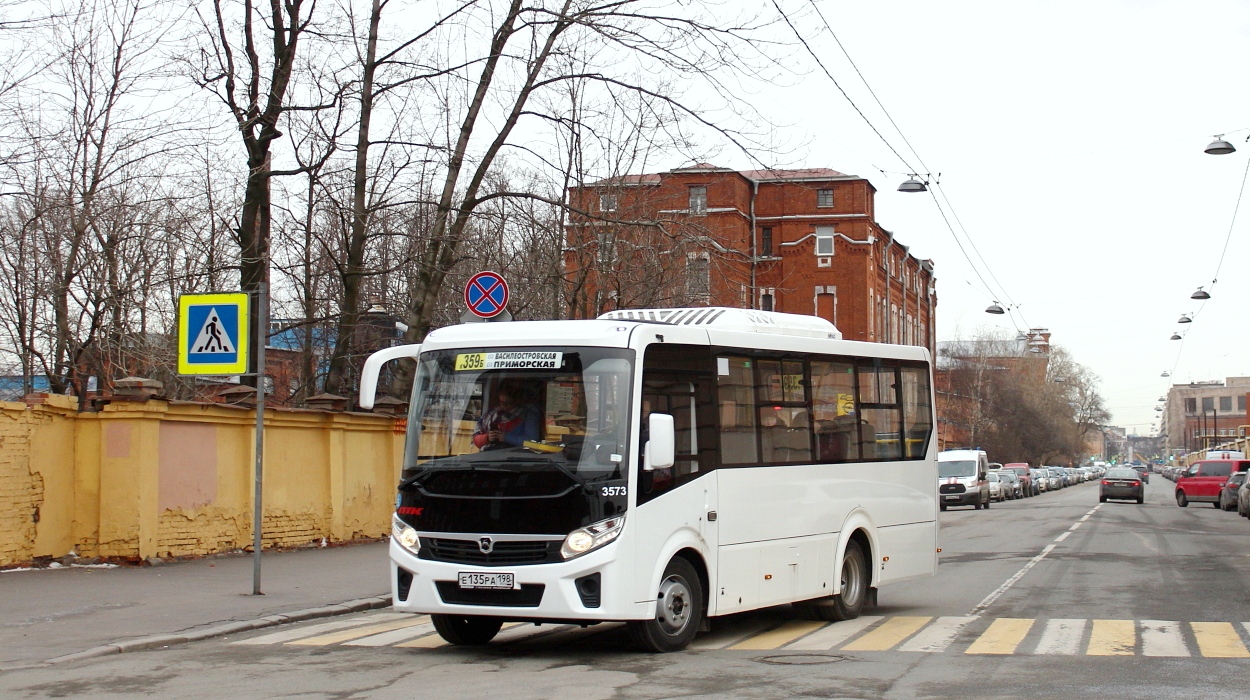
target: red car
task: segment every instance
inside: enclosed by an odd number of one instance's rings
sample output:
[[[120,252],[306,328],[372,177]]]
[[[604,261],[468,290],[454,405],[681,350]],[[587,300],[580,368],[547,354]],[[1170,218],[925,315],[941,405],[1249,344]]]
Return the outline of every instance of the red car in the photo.
[[[1250,470],[1250,460],[1237,459],[1203,460],[1195,463],[1184,470],[1176,480],[1175,497],[1178,506],[1185,507],[1190,502],[1201,502],[1210,503],[1215,507],[1220,507],[1220,493],[1227,483],[1230,474]]]
[[[1036,482],[1029,463],[1009,463],[1003,465],[1002,469],[1007,469],[1015,472],[1023,484],[1023,489],[1026,497],[1040,494],[1040,487]]]

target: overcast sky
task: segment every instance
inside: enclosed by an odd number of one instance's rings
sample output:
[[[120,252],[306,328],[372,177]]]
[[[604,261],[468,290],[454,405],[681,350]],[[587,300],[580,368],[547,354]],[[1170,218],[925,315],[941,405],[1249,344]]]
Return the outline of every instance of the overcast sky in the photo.
[[[1250,2],[1047,1],[1043,2],[837,2],[819,3],[838,37],[877,95],[941,185],[1002,290],[982,267],[989,292],[959,249],[930,195],[895,192],[904,177],[879,171],[907,171],[824,74],[814,69],[797,87],[778,88],[759,104],[794,140],[809,139],[805,154],[791,156],[787,165],[826,167],[866,177],[878,188],[876,219],[917,255],[937,263],[939,340],[975,334],[982,326],[1050,328],[1052,339],[1097,373],[1114,423],[1146,435],[1156,421],[1155,405],[1172,381],[1189,382],[1250,374],[1250,319],[1244,310],[1250,254],[1250,196],[1237,220],[1217,286],[1211,287],[1250,156],[1250,89],[1243,77],[1250,62]],[[834,77],[896,149],[916,163],[827,33],[812,45]],[[1214,296],[1188,328],[1175,324],[1180,315],[1200,309],[1188,296],[1203,284]],[[1227,133],[1239,152],[1222,157],[1202,152],[1216,133]],[[994,300],[1017,306],[1012,317],[987,315],[983,310]],[[717,164],[745,168],[728,152]],[[1168,340],[1179,329],[1185,341]]]

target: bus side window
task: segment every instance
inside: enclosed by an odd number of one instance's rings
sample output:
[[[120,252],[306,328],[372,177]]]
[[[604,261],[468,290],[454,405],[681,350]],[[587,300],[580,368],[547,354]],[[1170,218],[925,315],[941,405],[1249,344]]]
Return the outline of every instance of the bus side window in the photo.
[[[860,429],[861,450],[864,459],[897,460],[902,458],[901,431],[901,407],[898,401],[898,389],[897,368],[879,360],[865,360],[859,365],[858,374],[859,402],[862,415]]]
[[[761,459],[763,463],[811,462],[811,427],[804,389],[804,363],[795,361],[757,360],[758,394],[761,398],[759,409],[759,427]]]
[[[849,362],[812,361],[811,366],[813,426],[816,438],[816,461],[830,463],[859,460],[859,443],[858,434],[859,414],[856,409],[854,365]]]
[[[933,429],[933,410],[930,391],[929,372],[927,367],[914,367],[906,366],[901,368],[903,396],[904,433],[905,445],[903,458],[913,460],[924,459]]]
[[[709,347],[665,343],[648,346],[644,357],[643,380],[643,412],[665,413],[673,416],[676,433],[675,463],[673,467],[640,472],[638,501],[644,503],[715,468],[717,462],[715,442],[715,418],[712,397],[713,358]],[[640,428],[641,441],[646,441],[646,416]],[[639,443],[640,456],[644,445]]]
[[[751,358],[721,355],[717,360],[717,385],[719,406],[721,462],[725,464],[752,464],[758,461],[756,430],[756,408],[755,385]]]

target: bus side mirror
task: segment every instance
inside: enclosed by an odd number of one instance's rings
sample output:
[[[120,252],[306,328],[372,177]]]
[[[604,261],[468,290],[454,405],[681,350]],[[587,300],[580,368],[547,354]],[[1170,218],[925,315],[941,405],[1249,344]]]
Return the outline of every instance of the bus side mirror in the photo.
[[[377,383],[382,366],[390,361],[407,357],[415,358],[419,356],[422,345],[402,345],[380,350],[370,355],[366,360],[361,370],[358,404],[362,409],[371,410],[375,402]]]
[[[644,471],[650,471],[672,467],[675,462],[675,430],[673,417],[667,414],[653,413],[649,415],[649,439],[645,446]]]

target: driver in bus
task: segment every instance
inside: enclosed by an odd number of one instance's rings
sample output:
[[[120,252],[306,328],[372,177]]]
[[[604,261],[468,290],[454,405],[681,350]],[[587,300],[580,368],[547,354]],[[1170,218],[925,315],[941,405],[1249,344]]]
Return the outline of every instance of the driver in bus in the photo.
[[[541,417],[538,409],[533,403],[522,403],[523,390],[519,385],[511,381],[503,381],[495,392],[497,403],[479,419],[472,440],[473,444],[484,451],[522,446],[524,441],[538,441],[541,437]]]

